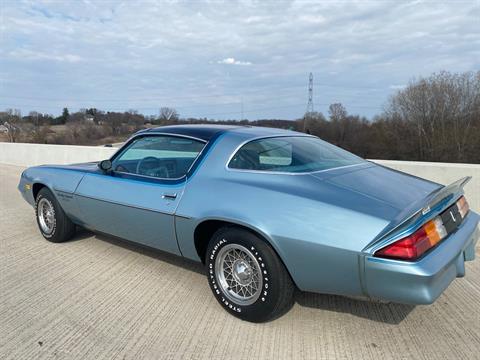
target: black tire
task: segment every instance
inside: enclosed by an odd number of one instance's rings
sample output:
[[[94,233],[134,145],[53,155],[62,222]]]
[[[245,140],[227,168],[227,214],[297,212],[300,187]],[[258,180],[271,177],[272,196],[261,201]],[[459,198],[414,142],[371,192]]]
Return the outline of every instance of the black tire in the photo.
[[[66,241],[70,239],[74,236],[76,230],[75,225],[67,216],[51,191],[44,186],[37,194],[35,206],[35,213],[38,227],[44,238],[51,242],[58,243]],[[39,215],[39,204],[44,203],[53,208],[53,223],[51,224],[52,230],[50,231],[45,231],[42,227]]]
[[[206,271],[210,287],[217,300],[227,312],[241,319],[252,322],[266,322],[279,317],[288,311],[293,306],[295,286],[284,265],[275,252],[272,247],[253,233],[240,227],[228,226],[220,229],[214,234],[208,245],[206,256]],[[250,254],[246,253],[248,264],[252,265],[246,274],[252,274],[259,265],[261,279],[254,286],[261,291],[257,299],[253,296],[245,302],[253,301],[253,303],[242,303],[233,298],[232,292],[240,287],[230,287],[232,279],[238,278],[238,272],[233,272],[234,265],[230,269],[233,276],[222,274],[227,263],[222,260],[227,252],[231,254],[233,249],[248,250]],[[237,260],[232,261],[233,256],[228,258],[229,264],[235,264],[242,261],[241,256]],[[246,275],[246,279],[241,279],[247,282],[252,278]]]

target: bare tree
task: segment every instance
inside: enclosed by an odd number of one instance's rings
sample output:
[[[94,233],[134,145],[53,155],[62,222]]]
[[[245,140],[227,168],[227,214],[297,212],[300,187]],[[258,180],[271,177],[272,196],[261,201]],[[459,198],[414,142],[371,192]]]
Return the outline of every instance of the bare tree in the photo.
[[[329,106],[329,117],[331,121],[339,121],[345,119],[347,116],[347,111],[345,107],[340,103],[334,103]]]
[[[441,158],[445,161],[461,161],[467,159],[466,151],[472,142],[473,130],[474,126],[478,127],[480,120],[480,72],[475,73],[453,74],[446,72],[442,72],[426,78],[411,82],[406,88],[400,91],[389,100],[386,112],[387,118],[407,123],[414,131],[412,144],[417,150],[419,160],[433,160]]]
[[[179,115],[176,109],[168,107],[161,107],[159,113],[159,120],[163,123],[167,123],[173,121],[178,121],[179,117]]]
[[[346,108],[340,103],[334,103],[329,106],[329,116],[331,124],[331,130],[333,135],[334,143],[340,145],[344,143],[347,135],[347,129],[349,122],[345,120],[347,119],[347,113],[348,115]]]
[[[110,126],[112,135],[116,136],[120,133],[123,121],[122,117],[120,113],[111,112],[107,112],[106,116],[105,117],[105,122]]]
[[[0,112],[0,123],[4,123],[3,124],[7,130],[7,137],[9,142],[17,142],[21,132],[21,114],[20,110],[16,109],[8,109],[4,112]]]
[[[302,127],[304,132],[311,134],[320,135],[322,132],[322,125],[326,120],[323,114],[319,112],[313,111],[314,112],[309,112],[305,113],[305,114],[302,120],[303,120],[303,125]]]

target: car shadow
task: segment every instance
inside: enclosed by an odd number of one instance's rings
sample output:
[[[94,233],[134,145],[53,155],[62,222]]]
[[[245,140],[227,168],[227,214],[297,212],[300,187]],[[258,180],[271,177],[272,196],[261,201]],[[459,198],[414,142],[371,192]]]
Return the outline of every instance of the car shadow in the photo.
[[[384,303],[366,300],[360,300],[342,296],[321,294],[307,292],[295,291],[295,300],[298,305],[304,307],[334,312],[348,313],[358,317],[367,319],[378,322],[395,325],[401,323],[416,306],[391,303]],[[138,253],[199,274],[205,274],[204,266],[201,263],[159,250],[148,247],[106,234],[99,233],[80,228],[75,237],[70,241],[77,241],[94,236],[98,240]]]
[[[320,294],[297,291],[295,295],[295,301],[299,306],[335,312],[348,313],[355,316],[377,322],[394,325],[400,324],[409,314],[415,307],[414,305],[409,305],[393,303],[384,303],[377,301],[371,301],[367,299],[357,299],[336,295]]]
[[[75,241],[80,240],[94,236],[98,240],[109,243],[113,245],[121,247],[127,250],[135,252],[149,257],[154,258],[172,265],[180,267],[199,274],[205,274],[204,266],[201,263],[153,248],[149,247],[107,234],[104,234],[96,232],[92,232],[83,228],[79,228],[75,237],[71,241]]]

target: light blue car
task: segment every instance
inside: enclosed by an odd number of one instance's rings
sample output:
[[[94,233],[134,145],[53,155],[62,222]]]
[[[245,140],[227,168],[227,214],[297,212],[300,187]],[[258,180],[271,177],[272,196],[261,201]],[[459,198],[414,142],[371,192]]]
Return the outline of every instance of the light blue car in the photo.
[[[135,134],[109,159],[101,162],[63,166],[48,165],[28,168],[23,173],[18,187],[23,196],[34,208],[41,233],[48,241],[61,242],[73,237],[77,225],[205,263],[208,281],[215,297],[228,312],[242,319],[255,322],[268,321],[288,311],[294,300],[294,290],[370,298],[409,304],[430,304],[457,278],[465,274],[464,261],[474,260],[480,216],[470,210],[462,192],[468,177],[445,186],[383,167],[365,160],[310,135],[277,129],[236,126],[178,125],[144,130]]]

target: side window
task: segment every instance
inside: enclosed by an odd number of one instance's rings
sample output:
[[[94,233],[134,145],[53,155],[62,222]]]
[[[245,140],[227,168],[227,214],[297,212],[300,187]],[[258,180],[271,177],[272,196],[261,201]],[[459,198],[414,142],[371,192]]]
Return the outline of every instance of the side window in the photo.
[[[364,163],[364,160],[342,149],[332,145],[317,138],[309,136],[287,136],[283,137],[265,138],[251,141],[239,149],[232,158],[228,166],[229,168],[238,169],[290,173],[302,173],[320,171],[346,166],[354,165]]]
[[[191,166],[203,148],[205,143],[193,139],[166,135],[153,135],[139,138],[133,141],[113,162],[113,167],[114,171],[145,176],[167,179],[177,179],[185,176]]]
[[[230,168],[254,170],[263,170],[285,166],[288,166],[292,164],[292,144],[280,138],[275,138],[271,139],[264,139],[261,141],[254,141],[247,144],[240,149],[233,157],[229,165]]]

